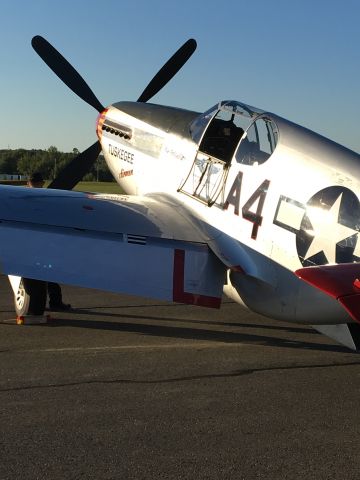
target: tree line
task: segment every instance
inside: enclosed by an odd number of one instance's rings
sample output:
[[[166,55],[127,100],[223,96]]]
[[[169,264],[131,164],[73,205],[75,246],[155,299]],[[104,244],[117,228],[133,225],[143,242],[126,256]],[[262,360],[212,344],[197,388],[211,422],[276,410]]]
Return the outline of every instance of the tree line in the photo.
[[[44,178],[48,180],[54,179],[61,170],[75,157],[80,153],[76,147],[70,152],[61,152],[54,146],[50,146],[47,150],[33,149],[29,150],[25,149],[8,149],[0,150],[0,174],[17,174],[29,176],[34,172],[41,172]],[[114,180],[107,166],[103,156],[100,154],[92,169],[83,179],[85,181],[112,181]]]

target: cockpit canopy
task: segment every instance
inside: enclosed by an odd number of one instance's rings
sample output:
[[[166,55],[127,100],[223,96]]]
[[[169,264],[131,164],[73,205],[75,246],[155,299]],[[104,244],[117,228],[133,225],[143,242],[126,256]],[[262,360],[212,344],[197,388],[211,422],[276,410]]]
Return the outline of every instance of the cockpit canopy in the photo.
[[[199,146],[199,152],[229,163],[235,156],[236,162],[248,165],[257,165],[263,163],[268,159],[275,149],[278,137],[278,130],[273,120],[263,111],[236,101],[222,101],[217,104],[195,119],[190,125],[190,131],[192,138]]]

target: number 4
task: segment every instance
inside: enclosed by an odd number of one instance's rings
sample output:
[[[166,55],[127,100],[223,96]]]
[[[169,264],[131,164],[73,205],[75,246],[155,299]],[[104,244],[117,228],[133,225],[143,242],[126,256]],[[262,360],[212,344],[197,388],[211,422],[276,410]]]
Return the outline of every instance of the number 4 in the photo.
[[[251,237],[251,238],[256,240],[259,226],[261,226],[263,217],[261,215],[270,181],[265,179],[262,184],[258,188],[251,196],[248,200],[244,205],[242,209],[242,214],[243,218],[253,223],[253,227]],[[258,200],[256,212],[251,211],[251,208],[254,204]]]

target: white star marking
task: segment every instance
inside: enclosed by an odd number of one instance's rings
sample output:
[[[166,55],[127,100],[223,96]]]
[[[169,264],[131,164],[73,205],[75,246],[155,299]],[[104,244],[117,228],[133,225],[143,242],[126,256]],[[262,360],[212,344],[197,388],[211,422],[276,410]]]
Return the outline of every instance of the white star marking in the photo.
[[[308,212],[308,216],[312,225],[314,230],[307,232],[314,236],[306,254],[305,260],[323,251],[329,263],[336,263],[336,244],[358,232],[355,230],[339,223],[338,224],[340,207],[342,198],[342,192],[328,211],[320,208],[310,208]]]

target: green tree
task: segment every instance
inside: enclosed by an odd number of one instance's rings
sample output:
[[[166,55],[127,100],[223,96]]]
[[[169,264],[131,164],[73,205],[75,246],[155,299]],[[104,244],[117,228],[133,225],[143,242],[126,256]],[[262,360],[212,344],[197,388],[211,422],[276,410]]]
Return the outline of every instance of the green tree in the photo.
[[[60,157],[60,153],[56,147],[55,146],[51,146],[47,149],[48,157],[48,162],[51,163],[52,161],[53,165],[52,173],[49,177],[54,179],[57,175],[59,171],[58,164]]]
[[[0,173],[9,174],[13,174],[17,172],[17,163],[19,158],[24,152],[24,150],[1,150],[0,153]]]
[[[77,148],[73,148],[71,152],[61,152],[55,146],[51,146],[46,150],[35,149],[31,150],[20,149],[12,150],[0,150],[0,173],[10,174],[19,173],[27,176],[36,171],[40,171],[45,179],[52,179],[75,157],[80,153]],[[100,155],[91,169],[84,178],[84,180],[91,181],[114,181],[114,180],[107,166],[103,155]]]
[[[35,153],[34,155],[34,151],[25,151],[21,155],[17,163],[17,170],[20,174],[29,176],[30,175],[34,172],[40,170],[39,167],[39,159]]]

